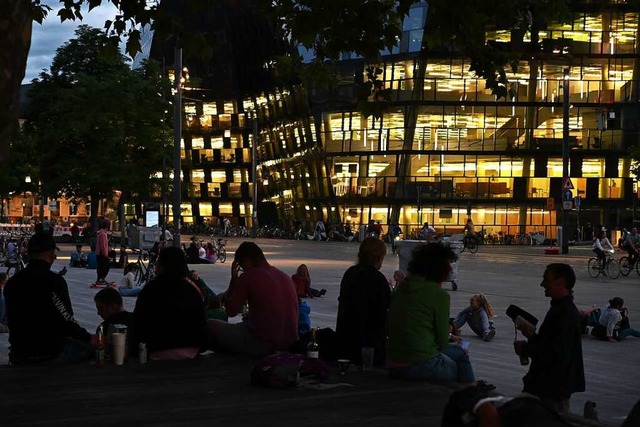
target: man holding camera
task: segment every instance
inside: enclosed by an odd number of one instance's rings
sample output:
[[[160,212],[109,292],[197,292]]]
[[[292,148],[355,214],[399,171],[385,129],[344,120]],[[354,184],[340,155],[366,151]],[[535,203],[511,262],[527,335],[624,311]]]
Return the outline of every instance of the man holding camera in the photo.
[[[576,279],[573,269],[568,264],[555,263],[547,265],[541,285],[545,290],[545,296],[551,298],[551,305],[537,334],[534,326],[519,322],[516,326],[527,337],[528,341],[518,341],[514,343],[515,352],[522,358],[531,358],[531,365],[529,371],[523,378],[524,387],[523,392],[535,395],[555,408],[560,413],[569,413],[569,400],[572,393],[585,391],[585,382],[582,352],[580,318],[578,310],[573,301],[573,290]]]

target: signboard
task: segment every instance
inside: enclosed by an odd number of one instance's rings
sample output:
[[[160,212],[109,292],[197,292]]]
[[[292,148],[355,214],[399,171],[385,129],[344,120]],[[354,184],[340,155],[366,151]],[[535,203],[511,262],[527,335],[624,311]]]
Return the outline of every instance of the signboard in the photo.
[[[564,190],[572,190],[575,188],[571,180],[572,179],[568,177],[564,180],[562,188]]]
[[[571,210],[573,207],[573,201],[571,200],[567,201],[563,201],[563,209],[566,210]]]
[[[49,203],[49,208],[52,212],[53,211],[57,210],[57,201],[55,200],[50,200]]]
[[[573,199],[573,194],[571,190],[563,190],[563,201],[572,201]]]
[[[159,225],[159,212],[157,211],[146,211],[145,214],[145,223],[146,227],[158,227]]]
[[[574,204],[576,208],[577,209],[579,210],[581,206],[581,198],[580,196],[576,196],[574,199]]]

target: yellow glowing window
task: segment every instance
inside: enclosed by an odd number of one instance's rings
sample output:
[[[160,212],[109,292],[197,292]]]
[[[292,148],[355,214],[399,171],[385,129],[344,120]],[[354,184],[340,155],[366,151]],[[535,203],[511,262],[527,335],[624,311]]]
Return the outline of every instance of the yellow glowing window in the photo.
[[[219,206],[219,213],[222,215],[232,215],[233,213],[233,208],[231,203],[220,203]]]
[[[224,145],[223,143],[223,139],[222,137],[218,137],[216,138],[211,138],[211,144],[213,149],[222,149]]]
[[[205,181],[205,175],[203,170],[193,170],[191,174],[191,178],[193,183],[204,183]]]
[[[203,114],[206,115],[217,115],[217,109],[216,104],[212,102],[207,102],[209,103],[203,103]]]
[[[226,171],[222,170],[213,170],[211,173],[211,182],[217,182],[219,183],[226,182]]]
[[[202,138],[193,138],[192,141],[192,148],[195,149],[203,149],[204,147],[204,139]]]
[[[212,204],[209,202],[201,202],[199,203],[199,207],[200,215],[203,216],[212,216]]]

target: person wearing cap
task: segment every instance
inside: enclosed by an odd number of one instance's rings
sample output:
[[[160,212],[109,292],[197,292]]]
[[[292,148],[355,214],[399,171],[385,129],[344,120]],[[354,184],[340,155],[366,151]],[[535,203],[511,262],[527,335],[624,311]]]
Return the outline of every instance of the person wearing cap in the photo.
[[[29,263],[25,269],[18,272],[7,282],[4,292],[9,333],[10,352],[9,359],[12,364],[73,363],[89,360],[94,356],[94,348],[90,345],[91,335],[75,321],[66,281],[63,277],[49,270],[56,257],[56,244],[50,233],[40,233],[33,234],[28,243]]]
[[[529,339],[525,341],[515,341],[514,348],[517,355],[531,359],[530,369],[523,379],[523,392],[538,397],[559,412],[565,414],[569,413],[569,401],[573,393],[585,391],[585,379],[582,349],[582,330],[579,312],[573,301],[573,290],[576,280],[575,273],[570,265],[563,263],[553,263],[546,266],[541,285],[544,289],[545,296],[551,299],[550,308],[537,332],[521,326],[515,326]]]

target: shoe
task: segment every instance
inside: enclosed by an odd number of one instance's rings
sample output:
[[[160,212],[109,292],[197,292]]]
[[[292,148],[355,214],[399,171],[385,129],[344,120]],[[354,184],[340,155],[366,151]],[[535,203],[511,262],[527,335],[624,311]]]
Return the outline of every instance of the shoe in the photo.
[[[496,389],[496,386],[492,384],[488,383],[484,380],[478,380],[475,385],[478,389],[484,392],[487,392],[492,391]]]
[[[484,341],[487,342],[491,341],[495,336],[496,332],[495,329],[491,329],[483,338]]]
[[[320,295],[321,297],[325,295],[327,291],[325,290],[327,289],[321,289],[319,293],[319,297]]]

